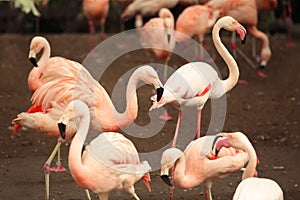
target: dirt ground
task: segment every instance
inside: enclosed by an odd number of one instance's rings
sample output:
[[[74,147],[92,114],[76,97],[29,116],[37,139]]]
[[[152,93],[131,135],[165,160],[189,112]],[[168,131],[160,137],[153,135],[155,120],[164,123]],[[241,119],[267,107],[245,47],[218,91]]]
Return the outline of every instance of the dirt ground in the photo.
[[[271,178],[278,182],[284,192],[285,200],[295,200],[300,199],[300,180],[299,161],[300,139],[299,135],[300,123],[300,67],[300,31],[294,30],[293,39],[296,44],[296,47],[286,47],[286,37],[274,36],[270,38],[271,46],[273,55],[265,71],[269,77],[259,78],[240,55],[237,60],[240,67],[241,79],[246,80],[248,85],[238,84],[227,96],[227,114],[223,131],[242,131],[248,135],[257,152],[260,162],[257,168],[259,176]],[[30,105],[30,92],[27,85],[27,76],[32,67],[27,59],[29,42],[33,35],[3,34],[0,38],[1,49],[0,54],[1,61],[0,86],[1,123],[0,146],[0,199],[23,200],[44,199],[44,180],[43,165],[56,143],[56,139],[47,136],[43,134],[31,131],[21,131],[17,137],[11,139],[9,127],[13,118],[19,113],[26,110]],[[50,41],[52,49],[52,55],[60,55],[77,61],[82,62],[89,50],[87,34],[53,34],[44,36]],[[69,171],[62,173],[50,173],[50,199],[62,199],[66,200],[85,199],[84,191],[73,181]],[[110,92],[117,77],[130,68],[145,63],[147,59],[143,51],[137,51],[121,57],[114,62],[100,82]],[[172,138],[176,124],[176,109],[168,106],[169,111],[175,119],[167,122],[159,135],[146,140],[132,140],[140,151],[158,148],[163,144],[167,144]],[[141,199],[169,199],[169,189],[160,178],[158,170],[151,172],[152,192],[148,192],[143,183],[139,182],[135,185],[137,193]],[[214,182],[212,190],[214,199],[228,200],[232,198],[234,191],[240,180],[242,172],[237,172],[224,179]],[[145,124],[149,123],[148,110],[151,104],[149,98],[151,94],[151,89],[145,87],[142,92],[139,88],[138,95],[140,108],[137,120],[137,124]],[[199,186],[188,190],[175,188],[175,199],[205,199],[203,183]],[[202,131],[206,131],[210,118],[209,114],[210,108],[209,102],[205,107],[203,112]],[[127,192],[118,191],[111,193],[111,199],[133,199]],[[69,142],[62,146],[62,164],[67,167],[67,155]],[[180,60],[172,56],[169,65],[175,68],[183,64]],[[227,74],[227,68],[219,57],[216,62],[222,73]],[[250,52],[251,44],[250,40],[242,49],[246,53]],[[98,198],[91,192],[93,200]]]

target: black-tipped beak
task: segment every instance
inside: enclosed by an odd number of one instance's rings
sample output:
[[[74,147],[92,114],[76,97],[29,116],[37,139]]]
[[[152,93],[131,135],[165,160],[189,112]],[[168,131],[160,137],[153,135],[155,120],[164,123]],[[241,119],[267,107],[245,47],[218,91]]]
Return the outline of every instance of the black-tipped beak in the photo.
[[[169,45],[171,38],[171,34],[169,33],[167,35],[167,39]]]
[[[161,179],[168,185],[171,187],[172,187],[172,185],[168,175],[161,175]]]
[[[246,33],[244,39],[241,40],[242,44],[244,45],[246,42],[247,35]]]
[[[157,102],[159,102],[162,97],[164,90],[164,88],[160,87],[158,88],[157,89]]]
[[[64,140],[66,136],[65,132],[66,130],[66,125],[64,123],[60,122],[59,124],[58,122],[58,126],[60,133],[61,136]]]
[[[216,143],[218,139],[222,137],[221,135],[217,135],[214,140],[212,144],[212,150],[213,150]],[[218,151],[216,147],[215,152],[216,157],[217,156],[219,152],[219,149]]]
[[[36,67],[38,67],[36,59],[37,58],[31,57],[29,59],[32,64]]]

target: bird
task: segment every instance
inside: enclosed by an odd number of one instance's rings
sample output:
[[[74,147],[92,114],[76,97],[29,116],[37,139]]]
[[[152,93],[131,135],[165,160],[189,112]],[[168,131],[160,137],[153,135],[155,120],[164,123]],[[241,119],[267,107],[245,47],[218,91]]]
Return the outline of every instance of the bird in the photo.
[[[51,49],[48,41],[43,37],[39,36],[34,36],[30,43],[29,50],[29,59],[33,65],[34,66],[30,72],[28,76],[28,85],[29,89],[33,92],[43,84],[41,81],[42,75],[43,77],[43,72],[45,71],[48,64],[50,60],[57,59],[62,59],[59,57],[50,58],[51,53]],[[36,62],[36,52],[41,52],[42,50],[43,52],[42,56],[38,62]]]
[[[189,37],[191,38],[196,35],[200,44],[200,60],[204,62],[204,54],[202,46],[203,46],[205,34],[212,28],[218,18],[220,14],[220,10],[218,9],[214,9],[205,5],[194,5],[186,8],[181,12],[176,21],[176,32],[179,32],[183,34],[188,37],[184,37],[181,34],[177,35],[176,40],[178,43],[183,42]]]
[[[256,152],[253,146],[249,140],[246,134],[245,134],[241,132],[234,132],[230,133],[221,133],[216,136],[220,136],[216,142],[215,147],[215,156],[218,156],[218,153],[223,147],[228,148],[232,147],[233,148],[240,149],[246,152],[249,158],[248,163],[244,171],[242,176],[242,180],[244,180],[251,177],[257,176],[256,165],[257,167],[258,160]]]
[[[239,69],[235,60],[222,43],[218,32],[223,28],[229,31],[235,31],[239,34],[242,41],[244,42],[246,37],[246,29],[233,18],[229,16],[226,16],[219,19],[215,24],[213,28],[212,35],[214,44],[217,50],[227,65],[229,70],[229,75],[227,79],[223,80],[220,79],[215,69],[207,63],[201,62],[193,62],[185,64],[176,70],[168,79],[164,86],[164,92],[160,100],[157,100],[155,95],[151,97],[153,103],[150,109],[150,111],[161,107],[166,104],[171,103],[179,105],[192,106],[197,106],[198,111],[197,132],[196,138],[200,138],[200,131],[201,111],[208,99],[218,99],[233,88],[237,83],[239,76]],[[181,111],[179,108],[179,112],[172,147],[175,147],[178,134],[179,126],[181,119]]]
[[[246,135],[240,132],[234,132],[232,133],[222,133],[218,134],[219,138],[215,144],[215,155],[217,156],[219,151],[224,147],[227,148],[237,148],[245,151],[248,155],[249,160],[247,165],[243,173],[241,182],[238,186],[236,190],[234,195],[233,200],[262,199],[283,200],[283,193],[279,185],[274,181],[270,179],[264,178],[259,178],[254,176],[257,176],[256,168],[258,161],[256,153],[254,148]],[[249,193],[251,193],[251,198],[249,194]]]
[[[169,178],[169,171],[175,164],[174,171],[174,175],[172,179],[180,188],[187,189],[197,186],[203,183],[205,184],[206,194],[206,200],[212,200],[211,188],[213,181],[222,178],[224,178],[232,173],[240,170],[248,160],[248,155],[243,151],[232,148],[222,148],[218,153],[218,157],[216,157],[214,151],[216,142],[220,136],[216,135],[210,135],[208,136],[203,136],[189,143],[183,152],[177,148],[170,148],[164,151],[161,158],[161,179],[171,187],[173,186]]]
[[[89,108],[86,104],[79,100],[74,100],[69,103],[58,122],[58,126],[60,131],[61,137],[65,138],[65,129],[69,124],[70,121],[75,121],[76,125],[78,128],[70,146],[68,158],[69,167],[73,178],[78,185],[84,188],[93,190],[101,200],[107,200],[111,191],[115,189],[123,189],[134,196],[135,200],[139,199],[135,191],[134,184],[141,179],[144,180],[149,190],[150,190],[150,186],[148,182],[150,179],[150,173],[151,168],[147,161],[140,162],[138,153],[133,143],[121,134],[116,132],[105,132],[100,134],[90,142],[83,152],[82,151],[85,140],[88,134],[91,117],[90,116]]]
[[[148,1],[150,0],[135,0],[127,6],[121,15],[120,18],[121,23],[123,23],[132,18],[136,16],[136,15],[140,15],[144,17],[151,17],[157,14],[161,8],[166,8],[170,9],[174,7],[178,4],[179,0],[167,0],[169,1],[154,0]]]
[[[57,125],[57,121],[63,113],[63,110],[72,99],[79,99],[88,104],[91,111],[92,118],[91,123],[91,129],[99,131],[115,131],[132,123],[137,116],[138,108],[136,90],[138,82],[141,80],[148,84],[153,86],[158,89],[160,97],[163,91],[162,84],[158,77],[157,72],[151,67],[147,65],[142,66],[136,69],[129,80],[127,87],[127,106],[124,113],[119,113],[115,108],[109,96],[103,87],[91,75],[86,68],[77,62],[61,57],[54,57],[49,59],[44,50],[38,62],[35,57],[44,48],[31,49],[30,60],[33,64],[48,63],[43,72],[41,78],[35,81],[42,83],[34,92],[31,97],[32,105],[27,112],[23,112],[17,115],[17,118],[13,119],[14,128],[13,132],[14,134],[22,127],[44,133],[51,137],[58,138],[58,142],[44,165],[44,169],[46,184],[46,195],[49,199],[49,175],[50,171],[64,171],[65,169],[61,166],[59,150],[62,143]],[[72,138],[76,131],[76,127],[69,126],[66,139]],[[58,152],[58,162],[56,167],[50,168],[50,165],[56,154]]]
[[[260,39],[262,42],[262,46],[260,54],[261,60],[255,70],[257,74],[261,77],[267,77],[262,71],[267,65],[271,57],[271,52],[269,40],[267,35],[261,31],[257,29],[258,17],[257,13],[257,9],[255,0],[240,0],[236,1],[226,0],[211,0],[204,5],[206,5],[215,9],[222,9],[222,16],[231,16],[234,18],[246,27],[248,32],[254,37]],[[232,44],[233,51],[236,49],[236,45],[233,39]]]
[[[82,3],[82,8],[85,15],[88,20],[89,27],[90,41],[90,49],[92,46],[92,37],[96,32],[95,25],[100,25],[101,28],[100,37],[101,40],[105,39],[105,25],[106,21],[109,11],[110,6],[109,4],[109,0],[83,0]]]
[[[267,178],[250,177],[240,182],[237,188],[234,193],[233,200],[248,200],[252,199],[261,200],[282,200],[284,199],[282,190],[278,183],[271,179]]]
[[[160,59],[165,59],[165,64],[163,78],[163,82],[165,82],[167,78],[167,66],[173,50],[175,46],[174,22],[174,17],[172,13],[169,9],[165,8],[161,8],[159,12],[158,17],[152,18],[139,30],[140,38],[142,44],[145,48],[146,53],[149,57],[153,54]]]

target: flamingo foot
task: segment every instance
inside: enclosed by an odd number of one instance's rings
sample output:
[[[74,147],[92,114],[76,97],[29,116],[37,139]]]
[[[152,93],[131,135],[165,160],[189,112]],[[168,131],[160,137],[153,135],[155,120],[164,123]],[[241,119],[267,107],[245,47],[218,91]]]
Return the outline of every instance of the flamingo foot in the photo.
[[[172,120],[172,116],[170,116],[166,111],[164,114],[160,116],[160,119],[166,121]]]
[[[265,66],[259,66],[255,71],[257,75],[263,78],[266,78],[268,76],[261,70],[265,68]]]
[[[44,169],[44,173],[46,174],[50,174],[50,172],[65,172],[66,170],[65,168],[60,165],[55,166],[57,167],[53,167],[51,168],[49,164],[45,164],[43,167]]]
[[[248,81],[241,79],[239,79],[238,82],[238,84],[244,85],[248,85]]]
[[[62,165],[58,164],[57,166],[53,167],[50,168],[50,172],[65,172],[66,171],[66,167],[65,169]]]

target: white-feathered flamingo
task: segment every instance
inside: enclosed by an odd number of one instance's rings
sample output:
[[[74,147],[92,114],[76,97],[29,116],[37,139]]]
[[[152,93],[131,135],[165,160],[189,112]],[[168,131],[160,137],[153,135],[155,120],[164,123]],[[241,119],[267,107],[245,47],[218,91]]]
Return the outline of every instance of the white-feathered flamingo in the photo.
[[[12,122],[15,126],[14,133],[21,127],[45,133],[51,137],[60,138],[60,134],[57,125],[57,121],[62,114],[64,109],[70,101],[77,99],[81,100],[89,106],[92,116],[91,125],[91,129],[99,131],[115,131],[132,123],[137,116],[138,107],[136,91],[137,85],[140,80],[159,89],[162,85],[155,70],[149,66],[142,66],[135,70],[128,82],[126,95],[127,105],[126,109],[124,113],[119,113],[115,108],[109,96],[103,87],[91,75],[82,65],[77,62],[61,57],[50,57],[50,46],[45,38],[39,37],[39,42],[30,49],[30,60],[38,67],[32,70],[29,81],[33,83],[35,91],[32,96],[32,105],[28,111],[20,113]],[[49,167],[57,152],[59,161],[59,150],[62,142],[59,138],[57,144],[44,165],[46,185],[46,195],[49,199],[49,175],[50,171],[64,171],[59,162],[57,167],[51,168]],[[76,131],[76,126],[70,126],[67,130],[66,140],[72,138]],[[43,50],[43,52],[38,63],[35,57]]]
[[[89,108],[86,104],[78,100],[76,100],[69,103],[59,121],[58,125],[62,138],[65,138],[65,129],[70,122],[75,122],[77,128],[77,132],[74,137],[70,146],[69,154],[68,158],[69,162],[69,167],[73,178],[77,184],[85,189],[91,189],[98,195],[100,200],[107,200],[110,192],[115,189],[123,189],[131,194],[138,200],[139,198],[136,193],[133,185],[142,178],[150,191],[150,186],[148,182],[150,179],[150,173],[151,168],[147,161],[140,162],[138,153],[133,143],[129,139],[125,138],[122,134],[114,132],[105,132],[93,139],[83,152],[82,151],[85,140],[88,134],[90,122],[91,118]]]
[[[201,111],[206,102],[209,98],[214,99],[219,98],[232,89],[237,83],[239,76],[239,71],[237,63],[222,43],[218,32],[223,28],[229,31],[236,31],[244,42],[246,35],[246,31],[244,27],[237,22],[233,17],[225,16],[217,21],[217,22],[214,26],[212,34],[214,43],[217,50],[227,65],[229,70],[229,75],[227,79],[221,80],[218,76],[218,74],[213,67],[203,62],[194,62],[183,65],[172,74],[164,85],[164,93],[160,101],[156,101],[155,96],[151,99],[155,100],[150,110],[158,108],[169,103],[176,103],[180,105],[193,106],[197,106],[198,110],[197,139],[200,137],[200,129]],[[179,111],[178,119],[172,146],[175,147],[181,118],[181,111]]]
[[[161,162],[161,177],[168,185],[173,186],[169,179],[168,173],[170,169],[175,165],[173,179],[176,185],[180,187],[185,189],[192,188],[199,185],[204,182],[206,190],[206,199],[212,200],[211,188],[213,181],[217,179],[223,178],[227,176],[236,171],[240,170],[248,160],[248,155],[243,151],[232,148],[222,148],[218,153],[218,157],[214,157],[214,145],[218,138],[218,136],[203,136],[195,140],[190,143],[183,152],[176,148],[171,148],[164,151],[162,155]]]
[[[274,181],[270,179],[264,178],[258,178],[253,176],[257,175],[256,171],[256,167],[258,159],[254,148],[249,140],[246,135],[240,132],[236,132],[232,133],[224,133],[218,134],[219,138],[216,143],[216,155],[218,155],[218,151],[224,149],[221,147],[230,148],[237,148],[243,150],[248,154],[249,160],[247,165],[243,172],[242,181],[238,186],[236,190],[234,195],[233,200],[246,200],[250,199],[265,200],[269,199],[276,200],[283,200],[283,194],[282,190],[278,184]]]
[[[259,200],[282,200],[284,199],[283,194],[283,192],[280,186],[273,180],[267,178],[263,178],[251,177],[252,178],[247,178],[240,183],[237,188],[234,194],[233,199],[234,200],[254,200],[252,199]]]

